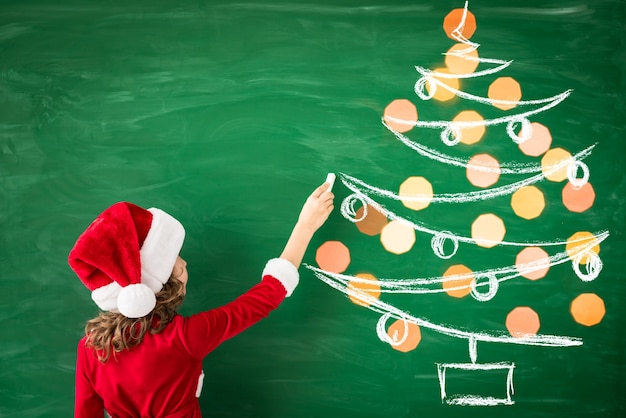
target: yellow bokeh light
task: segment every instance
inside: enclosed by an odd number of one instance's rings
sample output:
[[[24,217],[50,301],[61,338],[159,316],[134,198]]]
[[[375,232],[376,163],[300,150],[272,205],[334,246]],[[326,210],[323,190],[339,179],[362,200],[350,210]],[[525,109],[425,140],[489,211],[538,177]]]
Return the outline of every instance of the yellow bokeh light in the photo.
[[[362,296],[360,298],[358,294],[362,294],[366,297],[371,297],[377,299],[379,298],[381,291],[377,278],[370,274],[365,273],[361,273],[354,276],[358,278],[366,280],[367,281],[360,281],[352,280],[349,282],[347,287],[349,291],[355,292],[357,294],[348,294],[351,301],[355,304],[366,307],[370,305],[370,301]]]
[[[582,254],[582,256],[579,261],[579,264],[586,264],[589,260],[589,256],[585,254],[591,253],[597,255],[600,253],[600,245],[595,235],[590,232],[584,231],[580,231],[569,237],[566,243],[566,251],[569,257],[573,261],[575,261],[576,257]]]
[[[472,270],[462,264],[458,264],[450,267],[444,272],[443,277],[448,278],[452,276],[460,276],[460,277],[447,280],[442,283],[443,288],[449,296],[461,298],[471,293],[471,289],[470,285],[474,278]]]
[[[482,116],[475,111],[471,110],[467,110],[461,112],[452,119],[452,127],[453,131],[457,131],[460,136],[459,142],[469,145],[479,142],[482,138],[485,132],[484,120]],[[456,128],[454,122],[478,122],[477,126]]]
[[[545,207],[545,201],[543,193],[535,186],[525,186],[513,193],[511,200],[511,206],[516,215],[527,220],[537,218],[542,212]]]
[[[553,148],[546,152],[541,161],[542,171],[547,180],[555,182],[560,182],[567,179],[567,168],[568,164],[561,164],[565,161],[572,161],[572,155],[567,151],[561,148]],[[560,165],[560,168],[556,167]]]
[[[460,43],[457,43],[448,50],[445,59],[446,66],[452,73],[459,74],[469,74],[475,71],[479,64],[477,50],[468,45]]]
[[[430,203],[433,197],[433,189],[431,183],[423,177],[414,176],[416,177],[410,177],[402,183],[399,189],[399,195],[404,206],[414,210],[421,210],[427,207]]]
[[[481,215],[472,223],[471,230],[471,235],[476,245],[486,248],[491,248],[501,243],[506,233],[506,229],[503,221],[496,215],[490,213]]]
[[[396,254],[402,254],[407,252],[411,249],[415,242],[415,232],[412,226],[409,225],[404,222],[394,220],[388,223],[381,232],[380,239],[383,246],[389,252]]]
[[[437,80],[437,82],[429,80],[426,84],[426,88],[429,95],[432,95],[435,100],[442,101],[448,101],[454,98],[456,94],[445,87],[447,86],[455,90],[459,90],[459,80],[456,78],[438,77],[434,74],[429,77]],[[437,73],[447,74],[451,74],[447,68],[438,68],[433,71]],[[433,93],[433,89],[435,89],[434,95]],[[445,86],[439,85],[444,84]]]
[[[488,96],[492,101],[493,106],[502,110],[508,110],[516,107],[522,96],[521,87],[517,81],[510,77],[499,77],[489,87],[488,92]],[[499,103],[496,101],[500,101],[511,102],[509,103]]]

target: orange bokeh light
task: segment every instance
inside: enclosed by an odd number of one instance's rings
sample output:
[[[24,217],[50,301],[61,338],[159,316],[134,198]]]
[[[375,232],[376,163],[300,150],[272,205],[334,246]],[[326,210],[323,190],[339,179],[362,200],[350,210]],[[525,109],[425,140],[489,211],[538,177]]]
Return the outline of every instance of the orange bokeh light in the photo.
[[[316,252],[316,261],[319,267],[323,270],[334,273],[341,273],[345,271],[350,263],[350,253],[347,247],[342,243],[338,241],[327,241],[318,248]]]
[[[407,352],[414,350],[419,344],[421,340],[421,332],[419,326],[415,323],[402,320],[397,320],[387,329],[387,334],[391,340],[397,343],[403,341],[399,344],[393,344],[391,345],[396,351]]]
[[[451,100],[457,95],[453,92],[444,87],[447,86],[454,90],[459,90],[459,80],[456,78],[438,77],[434,74],[431,74],[431,78],[435,79],[439,82],[437,83],[433,80],[429,80],[426,84],[426,88],[429,95],[432,95],[434,99],[442,102]],[[434,70],[434,72],[445,74],[451,74],[450,70],[446,68],[439,68]],[[433,93],[433,88],[435,89],[434,94]],[[444,84],[445,86],[443,86],[439,84]]]
[[[444,273],[442,277],[461,276],[466,276],[444,281],[442,283],[443,288],[449,296],[461,298],[471,293],[470,284],[474,278],[472,270],[462,264],[458,264],[449,267]]]
[[[506,101],[512,103],[504,103],[492,102],[493,106],[502,110],[508,110],[517,106],[517,102],[521,99],[522,95],[521,88],[517,81],[510,77],[501,77],[493,81],[488,90],[488,97],[493,101]]]
[[[572,212],[581,213],[592,207],[595,199],[595,191],[590,183],[586,183],[579,188],[575,188],[569,181],[562,190],[562,201],[566,208]]]
[[[352,280],[348,283],[348,290],[361,293],[368,297],[372,297],[378,299],[381,293],[381,290],[377,278],[370,274],[362,273],[357,275],[354,277],[367,280],[367,282],[364,282]],[[366,307],[370,305],[370,302],[363,298],[356,295],[349,294],[350,300],[355,304]]]
[[[570,311],[573,317],[576,322],[586,326],[591,326],[599,324],[602,320],[606,312],[604,301],[600,297],[593,293],[583,293],[573,300],[570,307]]]
[[[466,11],[462,8],[457,8],[448,13],[445,17],[443,23],[443,30],[450,39],[456,40],[452,32],[459,28],[460,35],[466,39],[470,39],[475,32],[476,28],[476,20],[474,14],[468,10]],[[463,22],[461,28],[458,26]],[[463,16],[465,15],[464,23],[463,20]]]
[[[580,259],[579,264],[586,264],[589,260],[587,253],[592,253],[596,255],[600,254],[600,245],[595,235],[590,232],[584,231],[580,231],[569,237],[566,243],[566,251],[569,257],[573,262],[581,252],[584,254]],[[582,246],[590,247],[583,251]]]
[[[529,307],[517,307],[508,314],[506,318],[506,327],[512,336],[520,338],[536,335],[540,327],[540,322],[538,314]]]
[[[371,236],[379,235],[388,221],[385,215],[368,204],[359,208],[356,212],[356,219],[361,219],[354,223],[361,233]],[[364,218],[363,215],[366,208],[368,210]]]
[[[395,99],[385,109],[383,118],[386,124],[392,129],[398,132],[407,132],[413,128],[415,123],[418,119],[418,114],[415,105],[406,99]],[[390,118],[399,119],[394,121]]]

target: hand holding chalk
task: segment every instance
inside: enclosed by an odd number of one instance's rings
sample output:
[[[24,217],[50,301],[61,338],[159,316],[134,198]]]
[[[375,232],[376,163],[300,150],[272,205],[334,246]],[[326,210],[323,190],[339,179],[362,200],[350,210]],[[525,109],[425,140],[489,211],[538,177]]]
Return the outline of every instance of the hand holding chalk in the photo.
[[[330,185],[328,189],[326,190],[331,193],[336,177],[337,176],[333,173],[328,173],[325,183],[327,183]]]
[[[298,220],[280,257],[287,260],[297,268],[299,267],[307,247],[314,234],[324,223],[328,218],[333,209],[334,196],[331,191],[333,185],[336,177],[332,172],[327,177],[325,183],[316,188],[313,192],[307,199],[303,206],[299,215]],[[326,183],[330,184],[327,187]]]
[[[325,183],[316,188],[306,201],[301,211],[299,218],[298,223],[309,228],[314,232],[324,223],[334,208],[333,204],[334,196],[331,191],[334,182],[336,177],[332,172],[327,177]]]

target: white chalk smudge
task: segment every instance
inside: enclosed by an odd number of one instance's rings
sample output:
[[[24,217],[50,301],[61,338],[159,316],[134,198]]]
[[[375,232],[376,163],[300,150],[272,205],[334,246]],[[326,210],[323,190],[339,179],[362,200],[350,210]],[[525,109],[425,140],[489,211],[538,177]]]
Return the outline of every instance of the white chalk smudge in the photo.
[[[433,196],[416,195],[410,196],[400,196],[393,192],[370,185],[354,177],[348,175],[344,173],[340,173],[342,182],[351,190],[362,193],[368,192],[374,195],[398,201],[407,202],[455,203],[465,203],[491,199],[502,196],[510,195],[521,188],[541,182],[547,177],[566,167],[570,167],[576,160],[579,156],[569,159],[563,160],[551,166],[549,170],[516,182],[493,188],[468,192],[434,194]],[[484,171],[488,172],[499,171],[498,168],[474,165],[467,165],[477,171]],[[577,187],[582,187],[586,182],[588,177],[577,180]]]
[[[443,240],[452,240],[456,249],[458,243],[476,244],[474,238],[464,236],[447,231],[433,229],[418,221],[413,222],[398,215],[377,202],[354,186],[349,182],[344,180],[344,175],[341,173],[341,180],[344,185],[354,193],[346,197],[342,203],[340,210],[342,215],[346,219],[352,222],[357,222],[358,220],[354,218],[354,207],[356,202],[365,205],[370,206],[384,215],[390,220],[394,220],[404,224],[420,232],[432,235],[440,248]],[[563,239],[558,239],[550,241],[528,241],[524,242],[508,241],[493,241],[486,239],[481,239],[481,243],[488,245],[515,246],[523,247],[534,246],[554,246],[567,244],[567,241]],[[601,231],[593,234],[597,237],[608,236],[608,231]],[[433,251],[437,254],[439,251],[433,247]],[[432,241],[430,246],[434,246]]]
[[[329,272],[309,265],[305,266],[313,272],[324,276],[347,287],[348,283],[374,284],[380,287],[381,293],[412,294],[428,294],[439,293],[470,288],[475,299],[482,301],[490,300],[497,292],[501,283],[550,267],[556,266],[571,261],[575,272],[579,267],[581,257],[590,257],[587,259],[599,260],[599,256],[592,251],[593,247],[599,244],[609,236],[608,232],[604,232],[597,235],[593,241],[587,238],[574,241],[571,243],[582,242],[569,250],[557,253],[545,259],[503,267],[453,275],[422,278],[392,279],[388,278],[378,278],[374,280],[368,278]],[[466,281],[471,278],[469,284],[444,289],[441,285],[447,282]],[[594,270],[595,278],[602,268],[599,264]],[[487,287],[487,292],[479,292],[479,288]],[[589,281],[589,278],[580,278],[584,281]]]
[[[413,141],[401,133],[390,128],[383,120],[382,122],[385,127],[393,133],[395,137],[407,147],[412,149],[421,155],[434,161],[449,165],[465,168],[469,165],[469,159],[463,159],[444,154],[417,142]],[[500,174],[526,174],[540,172],[544,170],[551,171],[554,165],[547,166],[543,169],[541,164],[529,163],[501,162],[499,169]],[[594,144],[572,156],[571,160],[576,167],[571,167],[578,169],[581,160],[589,156],[597,144]],[[484,171],[495,170],[488,167],[481,167],[480,169]]]
[[[370,310],[383,314],[378,323],[384,325],[377,327],[381,341],[387,341],[387,337],[381,335],[387,320],[391,318],[408,321],[442,334],[457,338],[468,339],[472,338],[477,341],[539,346],[575,346],[582,345],[582,339],[573,337],[540,334],[519,336],[514,337],[503,332],[488,331],[480,332],[464,330],[447,325],[437,324],[425,318],[417,317],[405,312],[366,293],[350,288],[342,281],[334,280],[334,276],[312,266],[305,264],[305,267],[311,270],[319,280],[349,296],[362,300]]]
[[[470,363],[437,363],[438,378],[440,385],[440,392],[442,401],[449,405],[470,406],[485,406],[508,405],[515,404],[511,397],[514,393],[513,378],[513,372],[516,364],[509,362],[503,362],[478,364],[474,362]],[[450,395],[447,393],[446,374],[447,369],[480,372],[499,370],[506,371],[506,397],[502,398],[474,395]]]

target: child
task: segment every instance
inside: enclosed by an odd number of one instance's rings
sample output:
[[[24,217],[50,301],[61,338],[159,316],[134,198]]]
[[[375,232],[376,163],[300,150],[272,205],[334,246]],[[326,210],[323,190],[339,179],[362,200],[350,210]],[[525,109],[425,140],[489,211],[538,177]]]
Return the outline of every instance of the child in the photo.
[[[146,210],[129,203],[117,203],[101,213],[78,239],[69,256],[69,264],[92,294],[92,298],[103,312],[86,324],[85,335],[78,345],[76,376],[75,417],[102,417],[105,410],[112,418],[139,417],[163,417],[176,418],[201,416],[198,398],[203,384],[202,359],[224,341],[236,335],[266,316],[294,291],[299,279],[298,268],[313,234],[322,226],[333,209],[333,194],[328,190],[329,184],[325,183],[316,189],[306,200],[295,226],[280,257],[269,260],[263,272],[261,282],[233,301],[224,306],[184,318],[176,313],[184,298],[187,280],[186,262],[179,256],[185,233],[179,221],[157,208]]]

